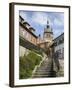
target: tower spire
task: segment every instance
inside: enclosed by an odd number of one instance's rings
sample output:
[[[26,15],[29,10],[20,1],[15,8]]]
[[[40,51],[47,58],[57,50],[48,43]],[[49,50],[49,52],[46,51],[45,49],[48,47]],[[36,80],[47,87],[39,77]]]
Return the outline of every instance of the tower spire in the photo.
[[[53,40],[53,34],[52,29],[49,22],[51,20],[47,19],[46,26],[44,29],[44,36],[43,36],[45,41],[49,42]]]
[[[47,18],[47,28],[49,28],[49,20]]]
[[[49,25],[49,22],[47,18],[47,25]]]

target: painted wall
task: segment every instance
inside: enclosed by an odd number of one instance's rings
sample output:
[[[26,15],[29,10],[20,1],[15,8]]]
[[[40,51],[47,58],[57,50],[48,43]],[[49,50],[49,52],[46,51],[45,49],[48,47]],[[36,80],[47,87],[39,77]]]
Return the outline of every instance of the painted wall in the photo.
[[[36,45],[37,43],[37,38],[36,38],[31,34],[24,28],[20,25],[19,28],[20,32],[19,30],[19,35],[32,43]]]
[[[25,52],[26,52],[26,48],[25,48],[21,46],[19,46],[19,56],[24,56]]]

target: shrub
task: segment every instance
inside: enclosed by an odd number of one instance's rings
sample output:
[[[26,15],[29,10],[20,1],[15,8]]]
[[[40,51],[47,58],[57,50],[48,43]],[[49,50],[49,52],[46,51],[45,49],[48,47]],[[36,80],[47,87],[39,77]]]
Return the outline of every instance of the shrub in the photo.
[[[43,55],[42,51],[38,50],[40,51],[33,49],[32,50],[32,51],[42,56],[43,56]]]
[[[19,68],[20,72],[19,70],[19,78],[22,79],[28,78],[31,77],[33,69],[35,68],[35,65],[38,65],[42,59],[42,57],[37,55],[37,54],[32,51],[30,52],[29,53],[27,56],[25,55],[22,57],[20,57],[20,61]]]

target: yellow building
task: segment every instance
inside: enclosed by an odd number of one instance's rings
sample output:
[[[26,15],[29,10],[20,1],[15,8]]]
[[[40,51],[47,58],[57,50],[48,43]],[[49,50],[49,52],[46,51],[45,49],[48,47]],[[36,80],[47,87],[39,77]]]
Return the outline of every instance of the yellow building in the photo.
[[[38,46],[42,48],[47,48],[50,42],[51,43],[53,40],[53,32],[51,27],[50,26],[48,21],[47,20],[47,24],[44,30],[43,37],[43,41],[39,36],[39,39]]]
[[[38,37],[34,34],[35,30],[33,27],[32,28],[28,22],[26,22],[20,15],[19,20],[19,33],[20,37],[21,37],[34,44],[35,45],[37,45],[37,39]]]
[[[47,20],[47,24],[44,30],[43,36],[43,40],[40,36],[41,35],[37,36],[35,34],[35,30],[32,26],[31,28],[31,25],[27,22],[20,16],[19,17],[19,33],[20,37],[21,37],[33,44],[40,47],[40,48],[44,48],[43,49],[47,47],[50,42],[52,42],[53,38],[53,34],[52,29],[50,26],[48,21]]]

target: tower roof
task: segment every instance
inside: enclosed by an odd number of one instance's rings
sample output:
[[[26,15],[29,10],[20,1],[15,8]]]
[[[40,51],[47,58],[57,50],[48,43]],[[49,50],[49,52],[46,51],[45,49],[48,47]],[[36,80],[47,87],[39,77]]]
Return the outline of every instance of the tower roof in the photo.
[[[52,27],[51,29],[48,19],[47,22],[47,24],[44,30],[44,33],[50,33],[48,32],[54,33],[52,31]]]

